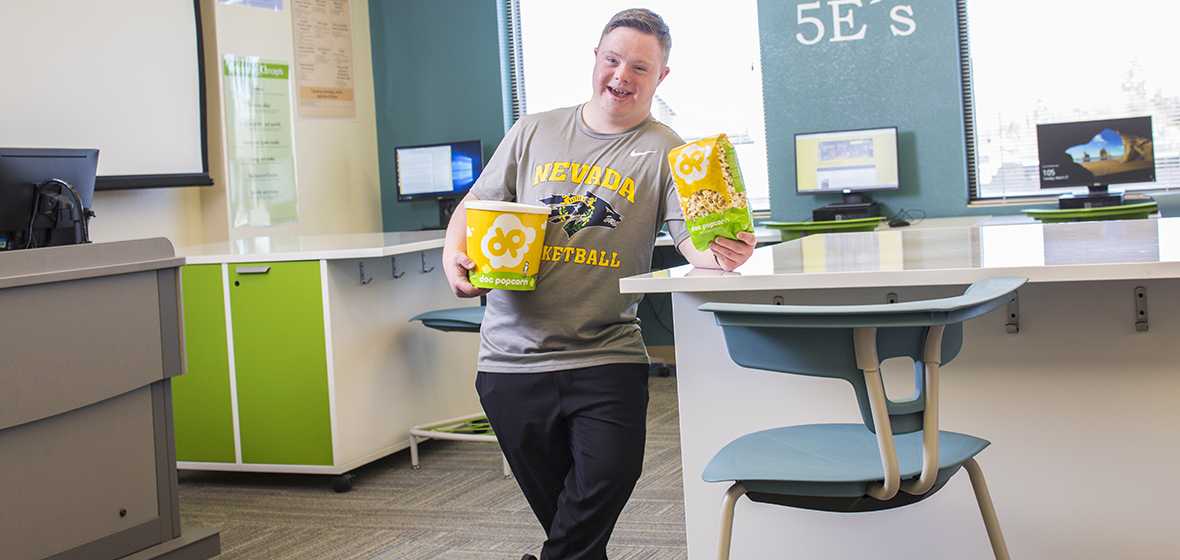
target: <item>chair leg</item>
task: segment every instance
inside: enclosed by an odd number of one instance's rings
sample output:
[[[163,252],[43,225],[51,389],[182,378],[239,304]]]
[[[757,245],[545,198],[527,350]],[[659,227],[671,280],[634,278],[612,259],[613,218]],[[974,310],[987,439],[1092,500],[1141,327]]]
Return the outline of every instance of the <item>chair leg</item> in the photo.
[[[1010,560],[1009,554],[982,471],[977,462],[972,458],[963,463],[967,471],[974,490],[996,560]]]
[[[410,436],[411,466],[413,470],[419,469],[418,437],[412,434]]]
[[[746,489],[742,483],[737,482],[728,489],[723,500],[718,541],[718,560],[728,560],[730,551],[734,514],[737,500],[746,493]]]
[[[504,478],[508,479],[512,478],[512,474],[510,466],[505,455],[504,456],[502,452],[502,461]]]

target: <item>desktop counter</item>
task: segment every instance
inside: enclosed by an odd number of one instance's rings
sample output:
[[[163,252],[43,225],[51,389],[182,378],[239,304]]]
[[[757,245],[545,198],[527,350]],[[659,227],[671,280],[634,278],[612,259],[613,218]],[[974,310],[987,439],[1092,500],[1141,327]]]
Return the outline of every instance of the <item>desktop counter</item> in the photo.
[[[479,304],[478,300],[455,298],[440,268],[443,230],[342,235],[262,237],[177,249],[185,263],[182,273],[187,374],[174,381],[178,465],[183,469],[334,474],[333,486],[344,490],[350,486],[348,471],[409,446],[409,429],[416,425],[480,412],[473,385],[479,338],[476,334],[440,333],[408,320],[424,311]],[[777,231],[758,229],[759,241],[778,241]],[[665,235],[656,244],[672,244]]]
[[[731,361],[713,316],[696,310],[708,301],[799,304],[907,301],[960,294],[969,283],[987,276],[1028,276],[1031,281],[1019,291],[1017,304],[965,323],[964,351],[942,370],[942,428],[987,437],[993,444],[979,456],[1013,558],[1180,558],[1171,520],[1180,515],[1180,489],[1170,483],[1180,456],[1180,320],[1180,218],[1108,222],[907,228],[871,232],[816,235],[757,249],[750,261],[732,273],[680,267],[621,280],[621,290],[632,293],[672,293],[674,311],[689,560],[713,558],[724,484],[703,483],[700,476],[710,456],[735,437],[764,428],[812,422],[860,422],[855,400],[847,383],[740,368]],[[933,499],[890,512],[838,515],[739,501],[733,539],[733,558],[806,557],[841,558],[991,558],[991,550],[966,476],[958,476]],[[913,390],[910,365],[885,362],[887,388],[895,398]],[[931,535],[914,538],[927,527]]]

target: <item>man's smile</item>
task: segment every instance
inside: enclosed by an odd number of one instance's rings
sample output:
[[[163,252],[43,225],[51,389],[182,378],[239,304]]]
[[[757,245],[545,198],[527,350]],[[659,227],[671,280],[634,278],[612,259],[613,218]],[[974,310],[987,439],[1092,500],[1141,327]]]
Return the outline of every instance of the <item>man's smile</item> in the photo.
[[[606,88],[614,97],[621,98],[625,98],[633,95],[633,92],[622,91],[608,86]]]

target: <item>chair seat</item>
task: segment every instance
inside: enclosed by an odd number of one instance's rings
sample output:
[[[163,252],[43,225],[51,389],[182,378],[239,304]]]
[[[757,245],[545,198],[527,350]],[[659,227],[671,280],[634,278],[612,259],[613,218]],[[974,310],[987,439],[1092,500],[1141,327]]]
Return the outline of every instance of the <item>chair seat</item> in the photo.
[[[704,470],[703,478],[706,482],[741,481],[750,492],[795,496],[858,498],[864,496],[869,483],[881,481],[884,477],[876,436],[862,424],[819,424],[776,428],[745,435],[728,444],[715,455]],[[955,432],[939,431],[939,475],[935,483],[938,487],[953,475],[963,463],[990,445],[987,440]],[[902,481],[921,474],[922,431],[894,437]]]
[[[479,332],[482,323],[485,306],[471,306],[469,307],[451,308],[426,312],[413,317],[410,321],[420,321],[427,327],[446,332]]]

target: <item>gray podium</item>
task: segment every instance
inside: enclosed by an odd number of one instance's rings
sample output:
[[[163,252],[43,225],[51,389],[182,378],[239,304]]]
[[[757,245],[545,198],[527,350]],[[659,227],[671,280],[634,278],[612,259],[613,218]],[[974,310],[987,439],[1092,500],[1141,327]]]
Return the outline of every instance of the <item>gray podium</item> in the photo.
[[[0,560],[143,559],[202,560],[220,554],[219,535],[209,529],[181,528],[169,379],[182,373],[181,338],[178,298],[178,267],[183,263],[167,239],[154,239],[0,252]]]

